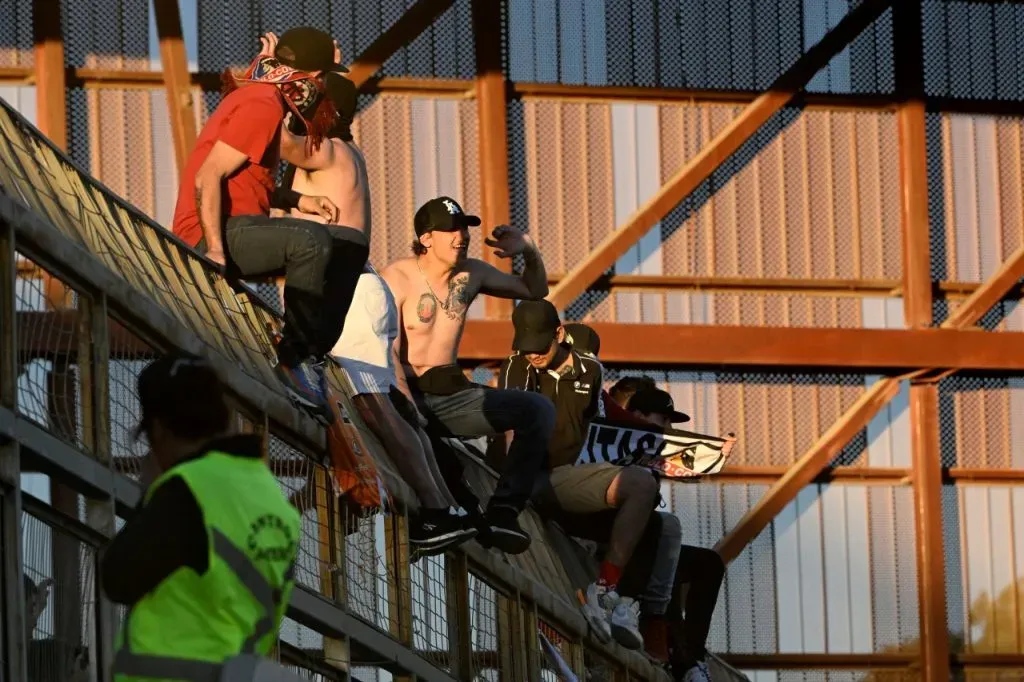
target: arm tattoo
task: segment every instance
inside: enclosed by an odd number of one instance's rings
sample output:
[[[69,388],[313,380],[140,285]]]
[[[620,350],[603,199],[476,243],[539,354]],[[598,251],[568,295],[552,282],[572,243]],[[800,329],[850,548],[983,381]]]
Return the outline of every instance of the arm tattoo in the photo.
[[[417,316],[421,323],[428,323],[432,321],[436,313],[436,298],[430,293],[423,293],[418,300],[417,309]]]
[[[195,189],[195,205],[199,220],[201,227],[202,225],[202,197],[203,191],[201,186],[197,186]]]

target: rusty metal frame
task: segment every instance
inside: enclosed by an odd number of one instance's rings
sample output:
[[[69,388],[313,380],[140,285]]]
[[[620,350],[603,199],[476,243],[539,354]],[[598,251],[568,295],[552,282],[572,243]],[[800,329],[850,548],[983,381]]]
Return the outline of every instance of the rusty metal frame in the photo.
[[[601,337],[601,361],[607,364],[674,366],[702,368],[742,367],[772,369],[783,367],[812,369],[893,373],[930,367],[954,368],[958,370],[1017,371],[1024,365],[1024,357],[1019,350],[1024,339],[1024,333],[1012,332],[986,333],[953,329],[922,329],[910,330],[812,327],[776,327],[712,325],[599,323],[589,324]],[[504,359],[511,351],[512,330],[507,321],[469,320],[460,347],[460,360],[477,363]],[[636,344],[637,334],[644,334],[644,344]]]
[[[954,371],[994,372],[1024,372],[1024,356],[1019,350],[1024,341],[1024,332],[987,333],[954,329],[921,329],[913,330],[691,325],[644,325],[620,323],[591,323],[591,327],[600,335],[602,362],[609,365],[621,364],[719,369],[727,366],[778,372],[780,368],[809,370],[820,372],[840,370],[884,374],[910,372],[923,376],[939,366]],[[470,320],[460,350],[460,358],[469,365],[503,360],[511,351],[511,330],[507,321]],[[43,324],[62,333],[61,339],[77,335],[77,311],[59,311],[25,311],[17,313],[25,329],[36,329]],[[153,349],[115,321],[109,321],[110,333],[124,353],[143,359],[152,356]],[[24,335],[19,340],[26,356],[70,355],[74,350],[62,347],[52,338],[38,338]],[[635,344],[639,332],[649,336],[641,348]]]
[[[419,0],[416,4],[406,10],[404,14],[371,44],[349,67],[348,78],[361,89],[369,83],[373,75],[383,66],[384,62],[400,48],[414,40],[444,12],[453,4],[453,0]]]
[[[37,126],[56,145],[62,149],[67,149],[67,112],[65,92],[66,82],[64,59],[64,45],[60,6],[48,0],[34,0],[33,9],[34,75],[37,94]]]
[[[608,269],[651,228],[703,183],[773,116],[791,102],[799,90],[838,53],[881,15],[891,4],[892,0],[865,0],[854,8],[816,44],[807,51],[763,93],[752,102],[699,152],[692,158],[628,219],[604,240],[551,290],[547,298],[560,310],[565,309]]]
[[[894,35],[901,36],[894,44],[896,91],[905,99],[897,111],[901,230],[903,251],[904,313],[906,326],[925,329],[933,324],[932,281],[930,271],[930,226],[928,204],[926,117],[924,103],[924,81],[922,8],[920,2],[898,2],[893,9]],[[909,394],[914,499],[920,640],[919,660],[922,677],[931,680],[948,679],[950,674],[943,552],[942,486],[938,387],[937,382],[912,381]],[[983,315],[994,302],[979,298],[958,318],[959,322],[970,319],[973,314]],[[992,286],[1006,288],[1006,281],[995,279]]]
[[[476,59],[476,94],[480,179],[481,211],[481,240],[486,239],[493,228],[510,222],[509,174],[506,85],[502,51],[502,26],[506,3],[499,0],[473,0],[471,7]],[[487,296],[485,300],[486,317],[497,319],[510,319],[513,301]],[[505,272],[511,272],[511,259],[498,259],[490,249],[484,248],[485,260]]]
[[[758,91],[560,84],[519,81],[507,83],[509,100],[527,100],[604,103],[619,102],[639,102],[669,104],[704,104],[747,105],[761,95]],[[359,90],[365,94],[389,93],[465,99],[474,97],[476,81],[472,79],[431,78],[393,76],[369,77]],[[154,89],[166,86],[162,71],[106,69],[82,67],[65,67],[67,86],[91,89]],[[799,92],[790,104],[806,110],[857,111],[895,111],[900,103],[894,95],[885,94],[809,93]],[[930,96],[925,99],[926,110],[932,112],[1010,116],[1024,116],[1024,102],[1017,100],[991,99],[976,99]],[[0,83],[14,85],[30,85],[36,82],[32,67],[14,66],[0,66]],[[220,90],[220,73],[204,71],[189,74],[191,85],[206,91]]]
[[[195,144],[197,133],[192,94],[192,88],[187,55],[185,48],[178,0],[164,0],[155,3],[155,19],[159,41],[163,79],[165,86],[170,125],[174,144],[177,171],[179,178],[187,162],[188,156]]]

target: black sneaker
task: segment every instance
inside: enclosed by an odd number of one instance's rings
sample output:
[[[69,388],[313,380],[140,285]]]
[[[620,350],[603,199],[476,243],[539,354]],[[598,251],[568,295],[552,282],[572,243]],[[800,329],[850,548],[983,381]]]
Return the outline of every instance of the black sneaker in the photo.
[[[311,358],[292,367],[278,363],[275,368],[275,373],[284,386],[289,397],[294,404],[308,412],[316,418],[329,424],[332,420],[333,415],[322,391],[323,383],[318,365]]]
[[[531,541],[529,535],[523,531],[518,522],[519,511],[513,508],[504,506],[495,506],[489,508],[485,515],[485,520],[488,527],[490,545],[495,548],[507,554],[519,554],[524,552],[529,548]]]
[[[410,519],[409,538],[410,544],[422,550],[438,550],[443,551],[476,535],[477,530],[466,522],[467,517],[458,515],[454,509],[421,509],[420,513]]]

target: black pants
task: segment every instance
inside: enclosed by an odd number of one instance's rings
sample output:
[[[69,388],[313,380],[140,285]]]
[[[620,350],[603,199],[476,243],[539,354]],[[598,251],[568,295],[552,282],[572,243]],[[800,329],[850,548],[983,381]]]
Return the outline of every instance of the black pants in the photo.
[[[428,431],[447,437],[479,437],[514,432],[513,440],[488,507],[501,506],[521,511],[532,494],[537,477],[547,466],[547,446],[554,428],[555,415],[552,401],[538,393],[515,390],[500,390],[469,382],[457,365],[434,367],[415,380],[415,397],[421,411],[428,421]]]
[[[712,619],[725,573],[725,566],[719,554],[713,550],[694,546],[682,545],[676,570],[671,597],[666,614],[670,629],[672,661],[681,671],[703,657]],[[624,568],[618,589],[621,595],[639,599],[649,583],[662,532],[662,515],[653,512],[630,560]],[[557,520],[569,534],[601,542],[607,540],[617,509],[604,512]],[[685,618],[683,592],[685,587]]]
[[[725,565],[718,553],[711,549],[682,545],[672,595],[667,614],[669,622],[672,665],[679,670],[684,670],[696,660],[702,660],[706,652],[705,647],[720,589],[725,573]],[[687,585],[684,618],[683,614],[682,587]]]
[[[229,217],[225,229],[225,250],[228,263],[228,276],[242,279],[284,275],[285,324],[278,350],[279,361],[286,366],[293,366],[311,355],[318,359],[328,353],[340,337],[358,279],[370,252],[366,236],[358,230],[294,218],[272,218],[260,215]]]

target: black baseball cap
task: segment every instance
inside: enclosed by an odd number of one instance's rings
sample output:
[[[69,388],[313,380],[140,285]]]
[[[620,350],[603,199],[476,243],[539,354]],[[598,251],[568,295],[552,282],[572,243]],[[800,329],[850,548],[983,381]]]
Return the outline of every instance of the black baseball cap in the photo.
[[[307,26],[303,26],[290,29],[280,36],[274,55],[283,62],[301,71],[323,71],[348,72],[347,68],[334,62],[335,51],[334,40],[330,35],[318,29]]]
[[[414,218],[414,227],[416,235],[420,236],[432,231],[453,232],[468,227],[478,226],[482,223],[478,216],[465,214],[460,204],[450,197],[446,196],[441,196],[434,199],[429,200],[418,209]]]
[[[197,356],[182,352],[173,352],[154,361],[143,369],[137,380],[138,393],[142,416],[135,433],[137,439],[155,418],[176,422],[190,421],[192,417],[210,417],[212,412],[226,411],[223,385],[216,371],[208,362]]]
[[[547,351],[556,337],[557,331],[561,325],[561,321],[553,304],[546,300],[525,300],[519,303],[513,311],[512,318],[514,329],[513,350],[523,353],[543,353]]]
[[[351,121],[357,108],[359,92],[354,82],[338,73],[329,73],[325,77],[326,92],[340,116],[344,117]]]
[[[628,409],[637,411],[646,414],[659,414],[668,416],[672,423],[690,422],[690,416],[675,410],[673,399],[668,392],[647,386],[640,388],[630,399],[627,405]]]
[[[588,325],[581,323],[566,323],[564,327],[570,342],[574,349],[581,352],[591,353],[595,356],[599,354],[600,346],[600,338],[596,332]]]

